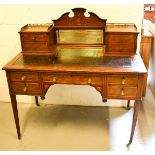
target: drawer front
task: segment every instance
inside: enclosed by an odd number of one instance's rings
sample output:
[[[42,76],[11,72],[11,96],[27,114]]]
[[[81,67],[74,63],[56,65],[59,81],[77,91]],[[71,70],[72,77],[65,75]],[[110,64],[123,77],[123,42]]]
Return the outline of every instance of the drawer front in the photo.
[[[40,87],[38,83],[31,83],[17,82],[13,82],[12,85],[12,89],[14,93],[23,94],[33,94],[31,95],[36,94],[40,94],[41,90],[40,92]]]
[[[49,49],[49,47],[47,42],[22,42],[22,50],[25,51],[48,51]]]
[[[39,80],[38,73],[31,72],[33,73],[29,72],[12,72],[10,75],[11,81],[38,81]]]
[[[49,41],[49,39],[48,34],[44,33],[22,33],[21,36],[21,41],[24,42],[44,42]]]
[[[131,45],[124,44],[118,43],[120,44],[107,44],[106,47],[106,52],[113,53],[127,53],[125,54],[131,53],[135,53],[136,49],[135,44],[129,44]]]
[[[138,81],[138,76],[136,75],[110,75],[107,77],[107,81],[108,85],[113,84],[130,85],[137,85]]]
[[[83,75],[82,73],[82,75],[68,74],[57,74],[45,73],[47,74],[43,74],[43,81],[46,82],[50,82],[62,84],[64,83],[65,84],[82,84],[97,85],[102,85],[102,78],[98,76]]]
[[[128,98],[135,99],[136,97],[137,91],[137,87],[127,87],[113,86],[109,86],[107,89],[107,94],[108,98],[116,98],[114,99],[121,98]]]
[[[135,43],[136,39],[136,35],[134,34],[108,34],[106,37],[106,43],[109,44],[109,43],[112,44],[126,44],[131,45]]]

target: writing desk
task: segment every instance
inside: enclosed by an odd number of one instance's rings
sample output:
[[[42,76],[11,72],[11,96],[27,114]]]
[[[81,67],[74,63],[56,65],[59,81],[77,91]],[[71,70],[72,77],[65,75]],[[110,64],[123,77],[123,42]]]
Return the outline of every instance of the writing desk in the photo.
[[[28,25],[22,28],[20,32],[22,51],[5,66],[3,68],[6,72],[8,82],[8,86],[12,105],[18,138],[21,138],[16,95],[30,95],[35,96],[39,96],[43,99],[50,86],[56,84],[90,85],[100,92],[103,100],[112,99],[135,100],[133,118],[130,138],[129,141],[128,146],[132,143],[138,112],[140,107],[143,87],[143,81],[146,69],[139,54],[136,54],[137,34],[136,28],[134,24],[106,24],[106,20],[100,19],[96,14],[89,12],[90,17],[85,17],[85,9],[81,8],[76,8],[71,10],[74,12],[74,17],[68,17],[69,13],[63,14],[58,20],[54,20],[52,24]]]

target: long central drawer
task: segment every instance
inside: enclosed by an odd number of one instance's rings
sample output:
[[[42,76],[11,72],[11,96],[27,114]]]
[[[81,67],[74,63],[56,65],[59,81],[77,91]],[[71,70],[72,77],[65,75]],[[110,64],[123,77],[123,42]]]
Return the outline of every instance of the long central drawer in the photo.
[[[55,73],[57,74],[53,73],[44,73],[43,75],[42,73],[43,82],[49,82],[63,84],[84,84],[84,85],[88,84],[93,85],[97,85],[101,86],[102,84],[102,77],[93,75],[79,74],[69,74]]]

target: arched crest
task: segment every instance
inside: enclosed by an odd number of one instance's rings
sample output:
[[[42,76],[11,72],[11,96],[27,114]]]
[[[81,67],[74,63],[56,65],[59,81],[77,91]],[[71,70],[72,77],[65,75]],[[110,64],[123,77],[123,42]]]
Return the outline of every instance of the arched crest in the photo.
[[[92,28],[104,28],[106,25],[106,19],[102,19],[96,15],[96,14],[92,12],[88,12],[89,14],[89,16],[87,17],[85,16],[86,10],[87,9],[81,8],[75,8],[73,9],[72,10],[72,11],[74,15],[73,17],[69,17],[70,12],[64,13],[59,19],[55,20],[53,20],[54,26],[56,28],[86,28],[84,27],[89,28],[89,27]]]

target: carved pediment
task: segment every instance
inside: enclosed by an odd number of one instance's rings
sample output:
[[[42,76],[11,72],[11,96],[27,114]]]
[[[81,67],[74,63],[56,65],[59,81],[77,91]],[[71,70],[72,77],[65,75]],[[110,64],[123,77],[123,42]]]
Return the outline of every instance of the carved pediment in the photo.
[[[92,28],[95,27],[93,28],[99,27],[104,28],[106,25],[106,19],[102,19],[96,15],[96,14],[92,12],[88,12],[88,13],[89,16],[84,15],[87,13],[86,10],[87,9],[81,8],[74,8],[73,10],[72,8],[73,15],[74,13],[73,17],[71,17],[69,16],[70,12],[65,13],[58,19],[57,20],[53,20],[54,26],[57,28],[85,28],[83,27],[90,28],[88,27]]]

